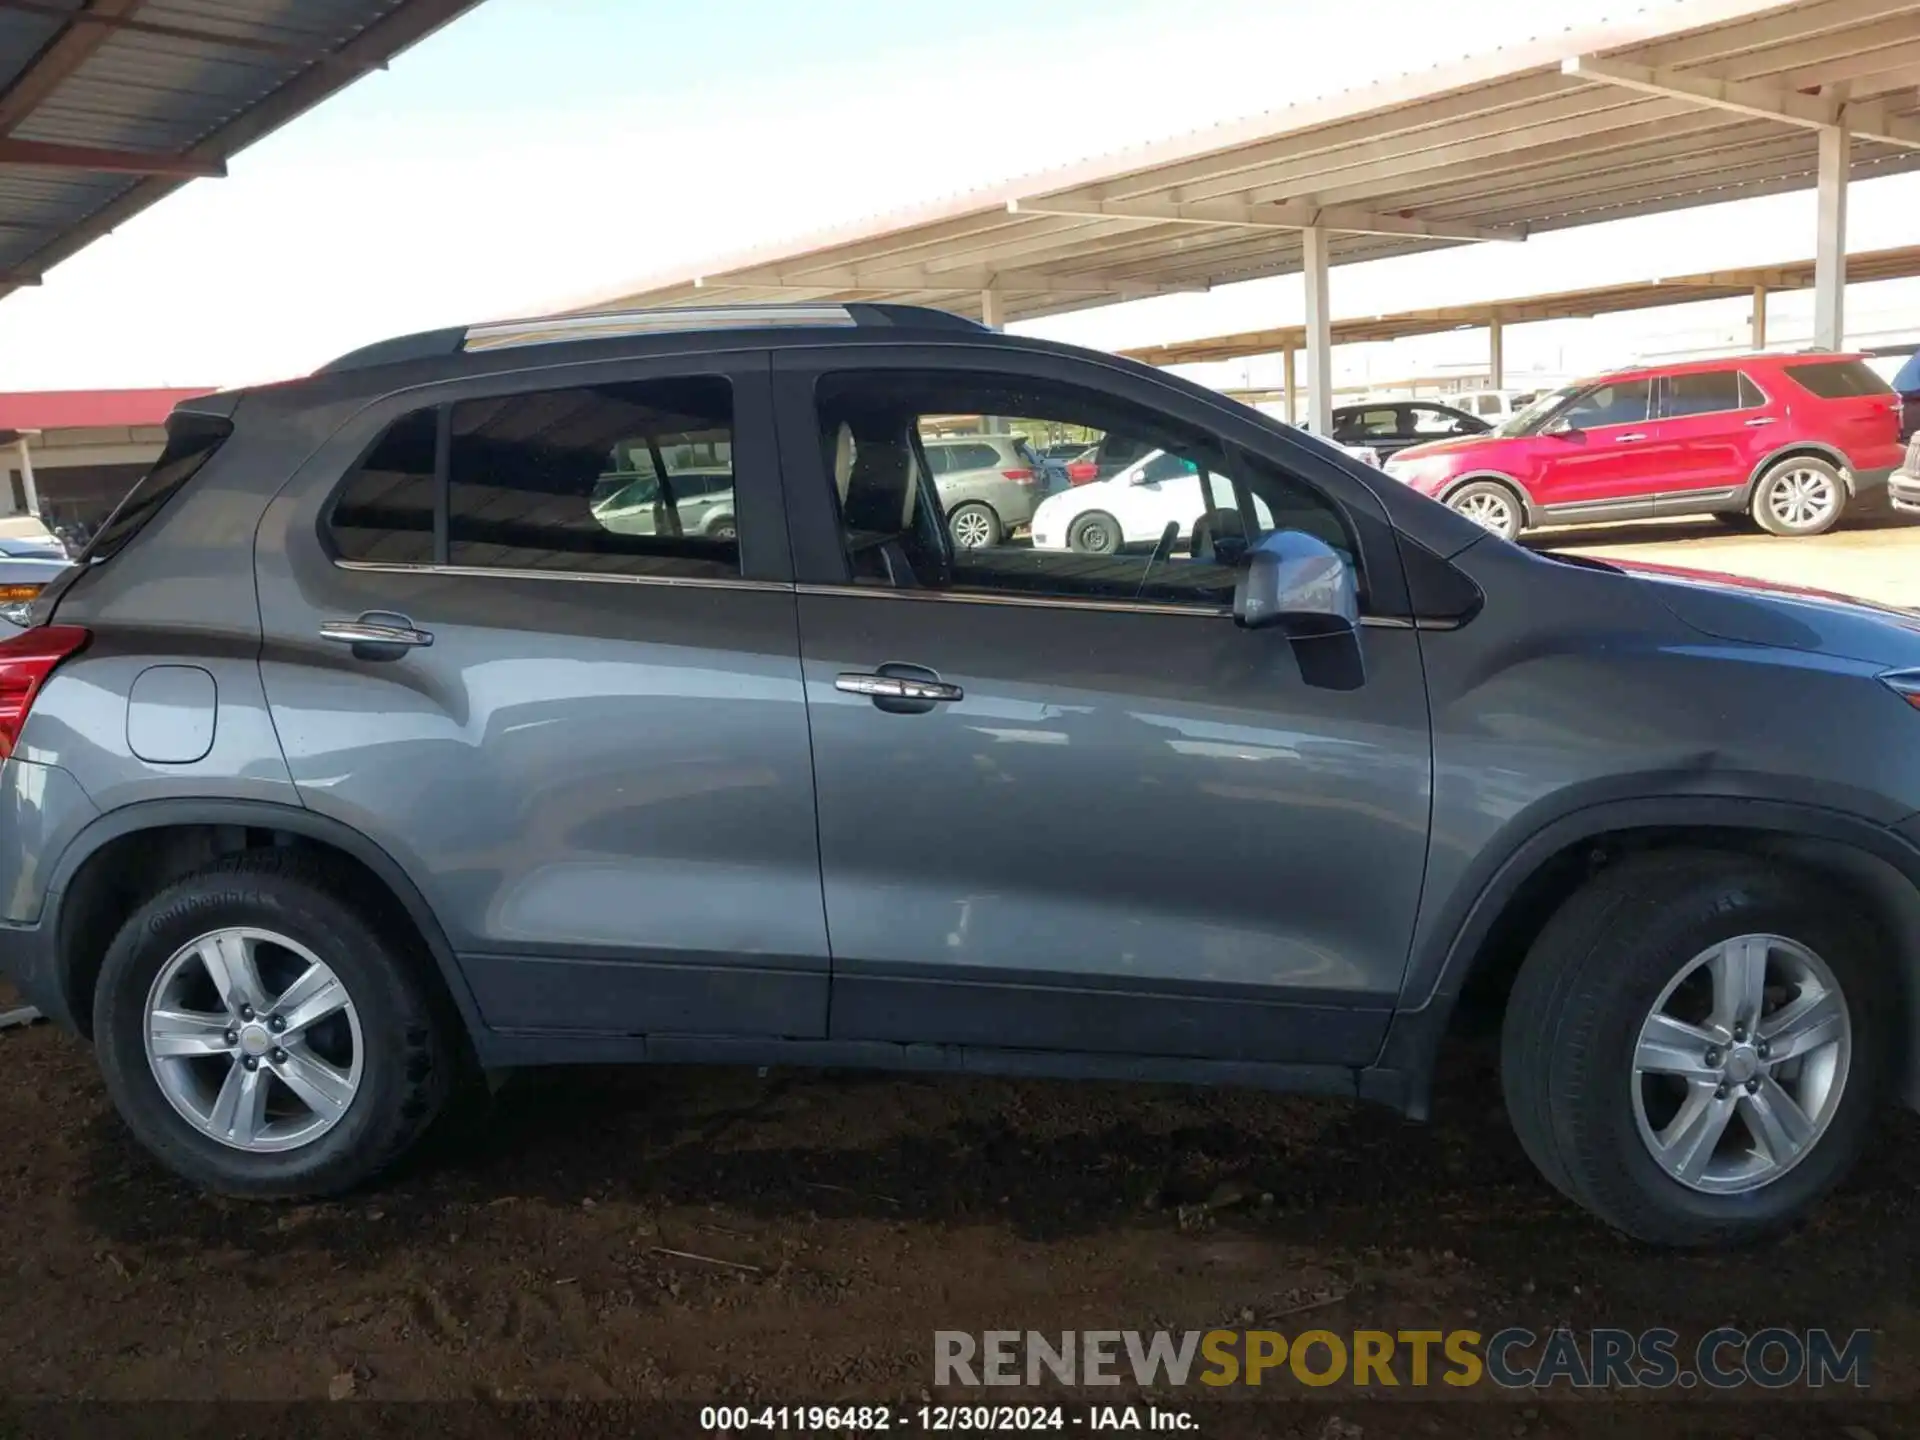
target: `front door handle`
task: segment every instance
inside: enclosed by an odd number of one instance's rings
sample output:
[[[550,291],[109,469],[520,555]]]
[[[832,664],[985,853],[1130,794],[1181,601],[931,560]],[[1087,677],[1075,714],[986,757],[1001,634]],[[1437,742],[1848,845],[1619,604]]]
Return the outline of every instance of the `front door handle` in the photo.
[[[1648,437],[1642,432],[1636,432],[1621,435],[1616,437],[1616,443],[1629,443],[1643,441]]]
[[[964,699],[964,692],[960,686],[937,680],[928,680],[909,675],[880,673],[844,672],[835,679],[835,688],[840,691],[871,698],[939,703],[951,703]]]

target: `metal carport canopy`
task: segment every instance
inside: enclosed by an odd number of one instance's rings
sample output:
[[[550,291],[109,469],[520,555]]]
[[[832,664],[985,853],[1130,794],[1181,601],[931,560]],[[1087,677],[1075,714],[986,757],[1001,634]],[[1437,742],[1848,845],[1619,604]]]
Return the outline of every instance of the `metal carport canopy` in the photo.
[[[1129,299],[1307,270],[1309,385],[1326,364],[1328,265],[1495,239],[1815,186],[1826,150],[1821,253],[1844,228],[1844,186],[1834,203],[1835,171],[1858,179],[1920,167],[1920,0],[1677,0],[1616,23],[1562,34],[1170,140],[601,293],[577,309],[811,298],[889,300],[935,305],[996,324]]]
[[[1661,277],[1594,287],[1460,303],[1431,308],[1336,318],[1331,326],[1334,343],[1382,341],[1481,327],[1493,320],[1509,325],[1556,319],[1580,318],[1673,305],[1753,296],[1758,292],[1805,290],[1814,284],[1815,261],[1803,261]],[[1305,326],[1294,324],[1126,349],[1118,353],[1157,366],[1209,363],[1301,349],[1305,342]],[[1920,276],[1920,245],[1849,255],[1846,275],[1851,284]]]
[[[479,0],[0,0],[0,297],[39,281],[45,271],[191,179],[224,175],[227,158],[329,96],[474,5]]]

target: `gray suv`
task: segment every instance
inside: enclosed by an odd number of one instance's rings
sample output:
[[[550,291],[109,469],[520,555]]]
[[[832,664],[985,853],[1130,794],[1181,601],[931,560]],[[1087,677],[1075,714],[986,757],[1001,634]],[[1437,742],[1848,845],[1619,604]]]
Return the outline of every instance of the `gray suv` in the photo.
[[[256,1197],[335,1193],[388,1167],[476,1071],[567,1062],[802,1064],[1224,1083],[1359,1097],[1424,1117],[1437,1051],[1475,1017],[1503,1016],[1502,1087],[1519,1140],[1554,1187],[1629,1234],[1674,1245],[1736,1242],[1792,1221],[1849,1170],[1883,1101],[1914,1098],[1920,927],[1920,633],[1912,616],[1805,593],[1529,553],[1295,429],[1148,367],[899,306],[810,306],[584,317],[423,333],[349,355],[300,382],[189,400],[172,416],[166,453],[0,652],[0,959],[33,1004],[91,1042],[126,1125],[160,1160],[204,1187]],[[1104,554],[953,544],[920,422],[954,414],[1015,415],[1186,459],[1202,508],[1190,526]],[[726,458],[736,530],[606,525],[594,508],[635,454]]]
[[[922,438],[922,444],[954,545],[967,549],[999,545],[1014,530],[1027,527],[1039,502],[1047,496],[1049,469],[1020,435],[987,434]]]

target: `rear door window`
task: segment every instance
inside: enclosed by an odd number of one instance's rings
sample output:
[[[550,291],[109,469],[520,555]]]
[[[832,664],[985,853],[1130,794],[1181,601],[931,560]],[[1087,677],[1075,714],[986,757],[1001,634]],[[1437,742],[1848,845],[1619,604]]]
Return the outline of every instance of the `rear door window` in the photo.
[[[739,574],[738,546],[730,517],[702,518],[716,507],[688,503],[702,496],[731,493],[731,389],[723,379],[699,378],[541,391],[458,403],[451,411],[448,486],[449,561],[454,566],[720,578]],[[623,481],[653,480],[651,491],[608,486]]]
[[[1739,410],[1745,403],[1740,372],[1731,370],[1685,373],[1668,376],[1665,381],[1665,395],[1662,414],[1667,419]]]
[[[392,564],[427,565],[434,561],[437,410],[420,410],[402,417],[381,437],[343,487],[330,515],[330,532],[337,555],[343,560]]]

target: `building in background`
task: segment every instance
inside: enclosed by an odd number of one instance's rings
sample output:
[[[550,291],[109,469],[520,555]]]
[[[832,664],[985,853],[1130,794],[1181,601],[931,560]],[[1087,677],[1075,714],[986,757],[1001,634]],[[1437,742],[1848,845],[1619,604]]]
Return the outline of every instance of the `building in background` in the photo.
[[[182,389],[18,392],[0,396],[0,516],[38,516],[48,529],[69,537],[84,537],[100,524],[165,447],[165,419],[179,401],[208,393],[213,387]]]

